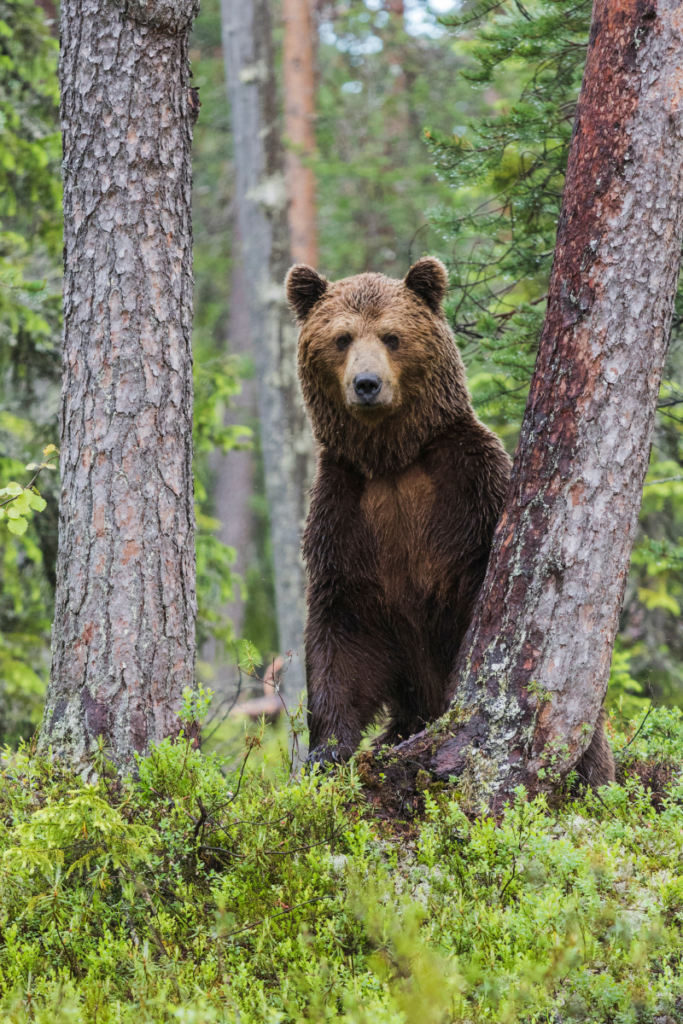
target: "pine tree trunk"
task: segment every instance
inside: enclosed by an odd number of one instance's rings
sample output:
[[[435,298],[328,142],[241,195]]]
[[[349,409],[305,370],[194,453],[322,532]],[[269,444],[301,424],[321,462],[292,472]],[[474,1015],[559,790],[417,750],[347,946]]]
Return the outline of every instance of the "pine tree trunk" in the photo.
[[[440,779],[466,775],[470,790],[496,810],[520,783],[533,792],[549,788],[568,773],[588,747],[605,696],[613,646],[638,517],[679,270],[683,224],[683,115],[680,109],[683,62],[683,8],[674,0],[648,5],[636,0],[595,0],[587,61],[569,159],[546,317],[509,490],[479,602],[455,675],[456,699],[446,720],[398,748],[406,764],[421,765]]]
[[[62,39],[60,69],[64,164],[65,255],[60,528],[52,670],[40,743],[85,770],[99,735],[104,737],[118,766],[131,766],[134,753],[178,731],[177,712],[184,687],[194,685],[196,611],[192,458],[192,316],[191,145],[198,95],[189,88],[188,35],[198,5],[180,0],[131,0],[125,5],[109,0],[65,0],[61,12]]]
[[[318,267],[317,237],[316,194],[314,171],[304,161],[314,153],[316,144],[314,128],[315,106],[314,29],[310,0],[283,0],[284,36],[284,66],[285,130],[289,147],[286,154],[286,177],[288,200],[288,220],[292,261]]]
[[[284,174],[284,153],[278,130],[277,96],[270,10],[267,0],[222,0],[223,40],[227,82],[232,112],[236,170],[236,206],[249,296],[251,337],[256,359],[260,427],[272,541],[279,640],[282,654],[292,653],[292,661],[283,682],[283,690],[291,699],[304,688],[303,631],[305,616],[305,581],[300,545],[312,468],[312,443],[300,395],[296,371],[297,333],[285,302],[283,278],[291,262],[287,221],[287,198]]]

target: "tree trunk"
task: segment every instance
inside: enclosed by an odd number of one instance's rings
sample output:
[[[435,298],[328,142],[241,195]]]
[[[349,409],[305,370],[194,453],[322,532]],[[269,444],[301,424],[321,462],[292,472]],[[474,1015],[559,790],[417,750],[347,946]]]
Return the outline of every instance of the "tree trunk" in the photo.
[[[435,726],[397,748],[407,763],[423,766],[440,779],[466,774],[471,792],[496,810],[520,783],[533,792],[550,788],[575,765],[589,744],[605,696],[613,646],[637,522],[679,270],[683,224],[683,117],[680,109],[683,60],[683,10],[676,0],[647,5],[637,0],[595,0],[587,61],[569,158],[545,323],[507,498],[478,605],[453,680],[456,698],[448,715]]]
[[[314,128],[315,105],[314,30],[310,0],[283,0],[284,36],[284,69],[285,129],[289,146],[286,156],[286,175],[291,256],[294,263],[305,263],[316,268],[318,263],[317,238],[316,193],[314,171],[302,161],[312,156],[316,144]]]
[[[244,577],[251,559],[253,520],[250,504],[254,491],[254,456],[251,450],[233,450],[224,455],[218,453],[213,464],[216,473],[215,502],[215,514],[222,524],[218,538],[236,550],[234,570]],[[236,226],[233,235],[233,266],[228,333],[228,349],[231,354],[244,356],[252,353],[249,306],[247,300],[248,287],[243,263],[239,257],[242,245]],[[226,418],[226,423],[251,425],[256,416],[256,381],[250,379],[242,381],[242,388]],[[241,595],[238,591],[224,612],[231,618],[237,636],[241,636],[245,608]],[[218,667],[219,689],[230,685],[228,681],[220,682],[226,673]],[[237,673],[233,665],[232,676]]]
[[[267,0],[222,0],[223,35],[227,82],[232,112],[236,168],[236,206],[250,307],[250,331],[256,359],[261,440],[263,452],[266,492],[269,504],[274,565],[278,631],[281,651],[293,655],[282,689],[292,698],[305,686],[303,659],[303,628],[305,616],[305,580],[300,545],[312,468],[312,443],[300,395],[296,371],[297,333],[285,301],[283,280],[291,261],[287,225],[287,199],[284,174],[284,153],[278,131],[277,96],[270,10]]]
[[[194,685],[196,611],[192,458],[192,315],[191,144],[198,103],[189,79],[188,36],[198,4],[176,0],[128,0],[64,0],[61,11],[62,39],[60,68],[64,163],[65,258],[60,530],[52,670],[40,743],[84,770],[101,734],[120,768],[132,765],[134,753],[178,731],[177,712],[184,687]]]

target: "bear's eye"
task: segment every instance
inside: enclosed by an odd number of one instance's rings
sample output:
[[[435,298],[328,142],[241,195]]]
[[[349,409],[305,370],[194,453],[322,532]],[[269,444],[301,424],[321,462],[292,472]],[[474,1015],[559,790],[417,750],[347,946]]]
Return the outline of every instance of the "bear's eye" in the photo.
[[[399,337],[393,334],[388,335],[384,336],[383,340],[388,349],[392,351],[396,351],[399,346]]]
[[[344,333],[336,338],[336,345],[338,350],[342,351],[346,349],[350,345],[353,339],[350,333]]]

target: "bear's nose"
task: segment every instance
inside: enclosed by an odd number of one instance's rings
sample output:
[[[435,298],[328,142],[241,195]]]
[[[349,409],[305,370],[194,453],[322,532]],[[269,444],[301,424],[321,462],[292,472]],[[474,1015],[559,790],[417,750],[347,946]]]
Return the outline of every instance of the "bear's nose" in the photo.
[[[353,384],[355,392],[363,402],[370,402],[374,400],[381,390],[382,384],[381,378],[377,374],[371,373],[360,373],[354,379]]]

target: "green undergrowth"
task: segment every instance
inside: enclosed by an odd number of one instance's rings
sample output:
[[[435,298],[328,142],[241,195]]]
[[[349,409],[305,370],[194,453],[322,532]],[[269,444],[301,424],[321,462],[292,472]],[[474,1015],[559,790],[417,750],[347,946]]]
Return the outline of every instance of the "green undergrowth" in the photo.
[[[452,1021],[634,1022],[683,1020],[683,779],[683,714],[662,708],[615,741],[621,784],[549,808],[544,799],[527,800],[522,790],[501,821],[467,818],[449,791],[427,790],[421,819],[395,824],[369,814],[354,763],[329,776],[301,775],[260,729],[247,734],[241,755],[231,763],[197,751],[184,742],[164,742],[139,764],[138,779],[119,783],[98,758],[99,782],[89,785],[27,749],[5,756],[0,775],[0,1020],[4,1022],[187,1022],[344,1022],[350,1024],[445,1024]]]

